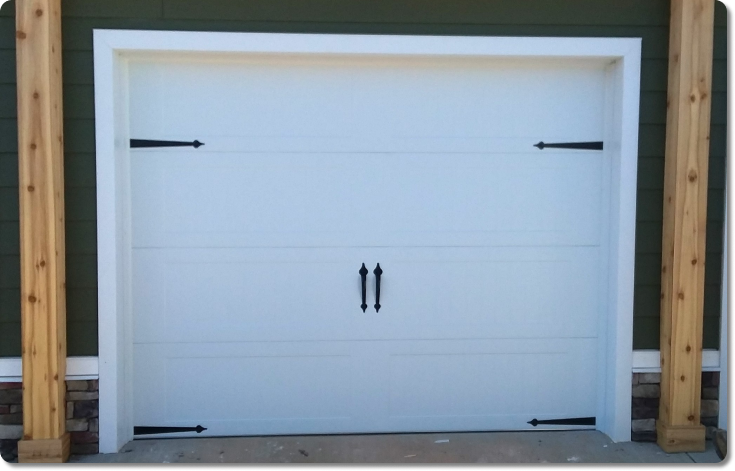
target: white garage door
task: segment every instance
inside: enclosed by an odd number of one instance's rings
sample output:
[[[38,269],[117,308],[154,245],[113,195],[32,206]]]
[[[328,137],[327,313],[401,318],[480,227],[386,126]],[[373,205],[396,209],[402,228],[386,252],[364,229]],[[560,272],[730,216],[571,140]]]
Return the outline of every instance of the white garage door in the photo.
[[[135,139],[204,142],[202,147],[147,147],[131,149],[134,343],[134,425],[169,429],[138,429],[136,433],[167,432],[189,437],[188,427],[206,427],[202,435],[232,435],[533,429],[532,420],[553,422],[535,428],[558,428],[559,418],[583,428],[595,416],[597,400],[598,324],[605,297],[607,198],[610,174],[600,150],[537,148],[533,144],[602,141],[604,115],[604,64],[574,61],[299,56],[260,55],[251,57],[141,61],[130,64],[130,136]],[[381,267],[379,311],[376,307],[377,264]],[[363,310],[361,266],[367,269]]]

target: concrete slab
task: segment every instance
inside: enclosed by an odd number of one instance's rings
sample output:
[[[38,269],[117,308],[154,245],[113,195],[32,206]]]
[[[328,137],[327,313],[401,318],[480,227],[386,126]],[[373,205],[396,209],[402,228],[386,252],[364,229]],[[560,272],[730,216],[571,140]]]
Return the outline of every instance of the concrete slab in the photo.
[[[631,442],[615,444],[604,434],[594,431],[555,431],[548,432],[433,433],[415,434],[300,436],[211,438],[138,440],[128,443],[118,454],[110,454],[72,457],[71,462],[94,463],[692,463],[696,461],[688,454],[666,454],[656,444]],[[696,455],[699,462],[719,461],[709,441],[707,452]]]
[[[713,441],[707,441],[705,451],[700,453],[687,453],[693,461],[697,463],[720,463],[721,461],[715,450],[715,446]]]

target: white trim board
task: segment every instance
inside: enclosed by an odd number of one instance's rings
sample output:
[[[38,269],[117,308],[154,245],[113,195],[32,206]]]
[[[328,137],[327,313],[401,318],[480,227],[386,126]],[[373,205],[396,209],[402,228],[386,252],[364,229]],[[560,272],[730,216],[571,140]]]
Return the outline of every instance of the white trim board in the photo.
[[[67,357],[67,380],[89,380],[98,378],[98,357],[88,356],[90,357]],[[635,350],[633,354],[633,373],[651,373],[660,372],[659,360],[660,356],[659,350]],[[0,358],[0,382],[20,382],[22,369],[21,358]],[[703,350],[703,371],[721,371],[720,361],[721,356],[719,350]]]
[[[616,441],[630,441],[634,263],[635,259],[635,222],[641,51],[641,38],[468,37],[341,35],[109,30],[94,30],[94,50],[97,188],[100,411],[100,452],[116,452],[133,437],[132,410],[132,332],[130,256],[129,152],[127,70],[129,61],[150,57],[173,56],[181,59],[243,54],[430,56],[444,56],[522,58],[571,58],[606,62],[606,121],[604,158],[609,162],[611,185],[608,225],[608,268],[606,280],[608,297],[602,307],[600,334],[597,427]]]
[[[727,368],[728,362],[727,358],[728,348],[728,317],[729,313],[728,306],[728,234],[727,200],[728,186],[726,185],[725,211],[723,229],[724,234],[723,239],[722,269],[721,300],[721,317],[720,340],[720,368],[719,405],[718,428],[728,430],[728,377]]]
[[[86,357],[67,357],[66,380],[89,380],[98,378],[98,358],[94,356]],[[0,382],[22,382],[22,362],[21,358],[0,358]]]
[[[660,363],[660,350],[635,350],[633,353],[633,373],[657,373],[661,372]],[[720,352],[717,350],[703,350],[702,355],[702,371],[720,371]]]

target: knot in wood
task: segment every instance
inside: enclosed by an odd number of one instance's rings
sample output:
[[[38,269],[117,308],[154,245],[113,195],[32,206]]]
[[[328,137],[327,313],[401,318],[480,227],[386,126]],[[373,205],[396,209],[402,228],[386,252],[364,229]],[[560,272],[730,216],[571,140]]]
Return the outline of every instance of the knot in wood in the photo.
[[[22,31],[18,30],[16,33],[17,40],[18,39],[24,39],[28,36]]]
[[[688,178],[690,182],[693,182],[697,180],[697,173],[694,169],[690,170],[688,174]]]

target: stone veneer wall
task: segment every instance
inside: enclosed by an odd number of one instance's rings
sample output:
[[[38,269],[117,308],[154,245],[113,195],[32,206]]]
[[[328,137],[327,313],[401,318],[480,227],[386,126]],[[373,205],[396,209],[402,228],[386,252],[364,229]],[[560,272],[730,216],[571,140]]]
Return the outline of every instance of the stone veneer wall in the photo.
[[[658,417],[660,392],[660,381],[661,375],[657,373],[634,373],[632,380],[632,441],[656,441],[656,421]],[[702,372],[701,407],[701,423],[707,427],[706,438],[712,440],[718,425],[719,401],[719,372]]]
[[[99,424],[98,413],[99,409],[98,386],[98,380],[74,380],[66,382],[66,398],[67,402],[66,417],[66,428],[70,433],[72,454],[98,454],[99,432]],[[0,383],[0,451],[4,460],[13,462],[17,457],[17,441],[22,438],[23,430],[22,423],[23,419],[22,406],[22,383],[18,382],[7,383]]]

